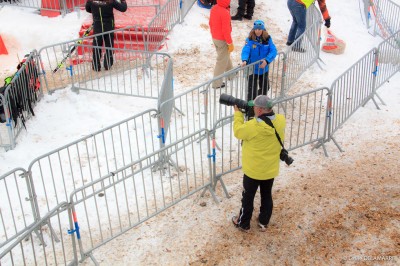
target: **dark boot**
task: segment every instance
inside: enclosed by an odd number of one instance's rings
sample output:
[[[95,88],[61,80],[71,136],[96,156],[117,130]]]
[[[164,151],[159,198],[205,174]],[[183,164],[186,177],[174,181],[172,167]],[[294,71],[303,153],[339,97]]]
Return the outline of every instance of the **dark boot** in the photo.
[[[252,20],[252,15],[246,14],[243,16],[245,19]]]
[[[237,13],[236,15],[232,16],[231,15],[231,20],[243,21],[242,20],[243,16],[241,14]]]

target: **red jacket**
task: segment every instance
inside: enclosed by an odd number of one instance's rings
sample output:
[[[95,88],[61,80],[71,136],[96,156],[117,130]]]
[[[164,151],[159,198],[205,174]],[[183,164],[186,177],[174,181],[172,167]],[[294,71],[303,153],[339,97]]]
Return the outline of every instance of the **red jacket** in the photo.
[[[231,33],[232,29],[231,25],[230,6],[230,0],[217,0],[217,4],[212,7],[210,13],[209,25],[210,27],[212,38],[218,40],[226,41],[227,44],[232,44],[232,40]]]

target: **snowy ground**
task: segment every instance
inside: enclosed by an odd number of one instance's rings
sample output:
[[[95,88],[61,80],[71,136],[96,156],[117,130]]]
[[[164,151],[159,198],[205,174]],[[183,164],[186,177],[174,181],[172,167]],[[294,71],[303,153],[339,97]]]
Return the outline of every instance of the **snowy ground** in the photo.
[[[93,255],[101,265],[248,265],[400,265],[400,188],[398,159],[400,155],[400,78],[398,74],[377,92],[386,103],[378,111],[371,102],[356,112],[335,135],[344,152],[340,153],[333,143],[326,144],[330,157],[325,157],[321,149],[312,151],[310,145],[291,152],[296,162],[289,167],[281,165],[281,173],[274,183],[274,211],[268,231],[263,234],[257,230],[254,220],[249,234],[239,232],[232,225],[230,219],[239,210],[241,194],[241,171],[223,177],[232,198],[224,198],[220,186],[216,190],[221,201],[217,205],[209,194],[202,198],[196,194],[95,251]],[[123,110],[106,95],[84,93],[77,96],[69,92],[61,92],[56,95],[46,96],[39,106],[44,113],[51,113],[55,122],[49,122],[49,115],[35,117],[29,126],[30,130],[21,137],[17,149],[6,153],[0,150],[0,174],[10,169],[10,165],[25,167],[36,156],[80,137],[92,128],[99,129],[108,123],[107,119],[97,124],[82,115],[88,105],[93,106],[92,114],[107,107],[108,118],[121,117],[124,113],[134,112],[135,108]],[[174,59],[174,73],[177,92],[199,84],[212,77],[215,57],[208,26],[208,11],[194,5],[182,25],[177,25],[170,35],[165,52],[170,53]],[[332,18],[332,30],[347,43],[345,54],[339,56],[321,53],[321,58],[325,63],[324,71],[314,64],[301,78],[302,87],[293,89],[306,91],[322,86],[330,87],[331,82],[382,40],[378,37],[373,37],[363,24],[357,1],[327,2]],[[285,1],[269,2],[256,2],[255,19],[263,19],[279,50],[283,49],[291,20]],[[241,22],[232,21],[235,50],[232,55],[235,64],[239,64],[240,50],[253,22],[245,20]],[[71,129],[56,125],[64,110],[77,110]],[[77,32],[80,21],[76,15],[71,23],[71,34]],[[256,198],[255,215],[258,214],[259,198]],[[80,134],[79,129],[86,124],[90,125]],[[232,3],[231,14],[235,13],[236,3]],[[0,12],[0,23],[4,16],[4,7]],[[57,102],[63,105],[58,112]],[[53,126],[48,130],[46,123]],[[85,264],[92,264],[88,259]]]

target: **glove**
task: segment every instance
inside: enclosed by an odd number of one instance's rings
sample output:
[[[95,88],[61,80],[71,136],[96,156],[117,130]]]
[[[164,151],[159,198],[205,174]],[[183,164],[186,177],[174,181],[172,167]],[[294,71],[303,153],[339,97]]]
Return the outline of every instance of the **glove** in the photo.
[[[325,24],[324,24],[328,29],[331,25],[330,18],[329,18],[325,20]]]
[[[228,50],[231,54],[232,51],[233,53],[234,47],[233,43],[229,44],[228,45]]]

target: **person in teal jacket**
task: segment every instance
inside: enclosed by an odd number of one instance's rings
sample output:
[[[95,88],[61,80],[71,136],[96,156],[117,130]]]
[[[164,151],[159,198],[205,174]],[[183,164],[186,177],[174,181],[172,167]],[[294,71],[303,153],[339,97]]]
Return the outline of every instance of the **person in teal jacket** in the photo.
[[[260,187],[261,203],[258,219],[258,226],[264,231],[270,220],[272,213],[273,206],[272,195],[272,188],[274,179],[279,173],[281,146],[275,134],[276,130],[283,143],[285,136],[286,118],[281,114],[275,114],[272,108],[274,103],[265,95],[261,95],[256,97],[254,101],[250,101],[248,105],[254,105],[255,117],[249,121],[245,122],[243,113],[235,106],[233,129],[234,134],[237,139],[242,140],[242,169],[244,173],[243,180],[242,205],[238,216],[233,216],[232,221],[236,227],[242,230],[250,230],[250,223],[254,207],[254,200],[258,187]],[[263,121],[264,117],[269,118],[276,129],[270,126]]]
[[[242,67],[257,62],[250,70],[251,73],[248,77],[248,93],[247,100],[249,101],[254,99],[258,95],[266,95],[269,89],[268,65],[274,60],[277,55],[277,49],[271,37],[266,30],[264,22],[260,20],[256,20],[252,29],[249,34],[241,53]],[[254,113],[250,112],[249,117],[254,116]]]

